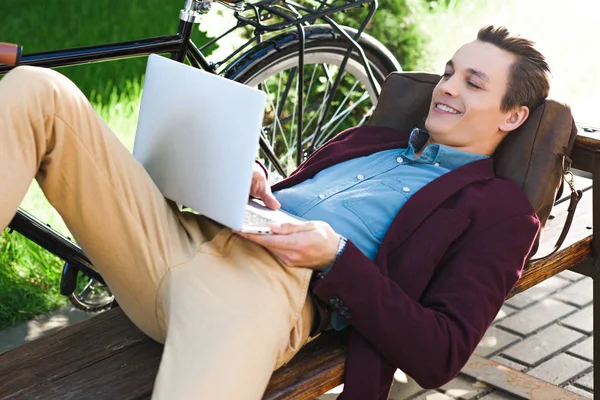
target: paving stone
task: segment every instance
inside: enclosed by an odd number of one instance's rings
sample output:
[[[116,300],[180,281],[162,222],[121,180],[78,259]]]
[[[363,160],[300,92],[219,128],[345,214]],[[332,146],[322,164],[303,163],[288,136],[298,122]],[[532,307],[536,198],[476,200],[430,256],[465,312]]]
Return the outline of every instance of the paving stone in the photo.
[[[572,281],[556,276],[552,276],[527,290],[516,295],[506,301],[506,304],[521,309],[549,295],[559,289],[567,285],[572,283]]]
[[[557,293],[551,296],[554,298],[574,304],[579,306],[583,306],[589,303],[593,300],[593,280],[587,276],[586,278],[575,283],[569,286]]]
[[[591,393],[587,391],[576,387],[571,385],[567,385],[566,387],[565,385],[565,389],[590,399],[593,399],[593,393]]]
[[[591,361],[593,361],[593,336],[592,336],[582,342],[567,350],[567,352],[573,354]]]
[[[422,394],[416,397],[410,399],[413,400],[454,400],[453,398],[442,393],[437,392],[433,391],[429,391],[427,392]],[[404,400],[402,399],[392,399],[390,396],[390,400]]]
[[[523,335],[527,335],[555,320],[560,318],[576,310],[575,307],[553,299],[548,298],[541,301],[533,306],[512,315],[500,321],[497,325],[511,330]]]
[[[582,274],[569,270],[565,270],[556,275],[566,279],[573,281],[578,281],[585,278],[586,276]]]
[[[17,325],[11,328],[0,331],[0,353],[4,352],[28,342],[42,337],[77,322],[85,320],[99,314],[85,312],[75,309],[71,304],[60,308],[47,315],[40,315],[29,321]]]
[[[501,356],[495,356],[489,359],[498,363],[516,371],[522,371],[527,368],[529,368],[527,366],[505,358]]]
[[[457,399],[468,400],[476,398],[482,394],[491,391],[492,388],[481,382],[476,381],[469,377],[460,375],[441,387],[445,394]]]
[[[583,377],[576,381],[575,384],[583,387],[591,391],[593,391],[593,372],[590,372]]]
[[[480,400],[522,400],[522,398],[511,394],[499,391],[495,391],[495,392],[489,394],[481,398]]]
[[[485,357],[520,340],[520,337],[507,332],[492,326],[488,330],[476,348],[474,353],[483,357]]]
[[[493,322],[494,323],[495,323],[508,316],[513,314],[519,310],[517,309],[509,306],[505,304],[504,304],[501,309],[498,313]]]
[[[394,375],[394,380],[390,394],[390,400],[396,400],[394,399],[401,400],[406,399],[417,394],[425,392],[426,390],[419,386],[414,380],[410,378],[400,370],[396,370],[396,372]]]
[[[316,400],[334,400],[338,398],[343,390],[344,385],[342,384],[330,390],[324,394],[315,399]]]
[[[589,333],[593,333],[593,305],[590,305],[570,316],[561,321],[561,324]]]
[[[556,385],[562,385],[572,378],[592,367],[592,364],[586,361],[576,358],[564,353],[562,353],[546,361],[538,366],[527,372],[527,374],[538,378]]]
[[[522,363],[529,365],[534,365],[542,359],[547,357],[567,347],[574,342],[582,338],[583,334],[575,331],[555,324],[516,344],[504,351],[502,353]]]

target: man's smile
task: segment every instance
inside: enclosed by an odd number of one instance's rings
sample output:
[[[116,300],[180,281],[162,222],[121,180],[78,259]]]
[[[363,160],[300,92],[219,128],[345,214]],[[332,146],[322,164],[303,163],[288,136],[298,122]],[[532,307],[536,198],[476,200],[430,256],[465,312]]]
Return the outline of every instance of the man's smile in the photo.
[[[446,104],[442,103],[435,103],[433,109],[434,111],[438,113],[451,114],[456,115],[461,114],[461,112],[450,106]]]

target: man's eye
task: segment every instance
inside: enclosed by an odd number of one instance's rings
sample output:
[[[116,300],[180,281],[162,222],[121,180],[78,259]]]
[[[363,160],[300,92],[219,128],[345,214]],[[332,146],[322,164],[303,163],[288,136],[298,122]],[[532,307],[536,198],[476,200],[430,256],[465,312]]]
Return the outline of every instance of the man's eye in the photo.
[[[445,79],[447,79],[451,77],[452,75],[452,73],[450,72],[444,72],[442,76]]]

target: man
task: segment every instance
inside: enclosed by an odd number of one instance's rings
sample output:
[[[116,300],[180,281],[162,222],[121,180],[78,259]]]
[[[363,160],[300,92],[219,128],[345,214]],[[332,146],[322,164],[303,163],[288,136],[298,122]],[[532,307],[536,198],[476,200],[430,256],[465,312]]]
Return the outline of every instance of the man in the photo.
[[[251,192],[273,208],[282,207],[311,221],[272,227],[274,236],[236,234],[205,218],[179,211],[163,198],[143,169],[113,136],[72,83],[53,71],[18,67],[0,82],[0,227],[7,226],[34,176],[81,246],[105,278],[126,314],[151,338],[166,343],[154,391],[154,398],[260,399],[273,370],[287,362],[320,327],[350,330],[343,399],[387,399],[394,372],[398,367],[426,388],[440,386],[458,373],[489,326],[518,277],[540,225],[530,203],[514,183],[495,176],[491,157],[501,140],[525,121],[530,112],[548,96],[548,65],[529,41],[511,36],[504,28],[484,27],[476,40],[461,47],[447,64],[443,78],[434,90],[425,132],[416,130],[411,133],[376,127],[357,127],[344,132],[313,154],[292,176],[269,189],[264,171],[256,164]],[[326,319],[322,309],[333,311],[332,320]]]

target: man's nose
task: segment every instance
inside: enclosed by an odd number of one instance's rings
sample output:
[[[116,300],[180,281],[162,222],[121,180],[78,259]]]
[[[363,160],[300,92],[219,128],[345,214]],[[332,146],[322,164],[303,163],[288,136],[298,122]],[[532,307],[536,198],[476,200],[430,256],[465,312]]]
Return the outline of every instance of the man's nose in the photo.
[[[452,97],[456,97],[458,93],[459,88],[459,84],[458,79],[456,75],[452,75],[448,79],[440,81],[439,89],[442,93]]]

